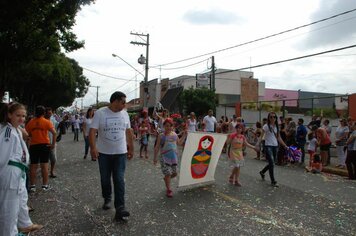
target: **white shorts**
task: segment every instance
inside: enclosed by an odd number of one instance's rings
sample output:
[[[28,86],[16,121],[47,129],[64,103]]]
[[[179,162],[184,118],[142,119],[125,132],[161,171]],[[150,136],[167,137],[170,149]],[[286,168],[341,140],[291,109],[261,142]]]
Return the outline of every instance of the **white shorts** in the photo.
[[[232,167],[240,167],[244,166],[245,162],[244,160],[230,160],[230,163]]]

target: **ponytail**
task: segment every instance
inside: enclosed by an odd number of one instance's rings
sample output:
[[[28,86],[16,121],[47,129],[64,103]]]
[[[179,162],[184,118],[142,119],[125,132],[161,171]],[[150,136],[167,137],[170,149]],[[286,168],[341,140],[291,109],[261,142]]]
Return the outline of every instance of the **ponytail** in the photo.
[[[7,121],[8,107],[6,103],[0,103],[0,124],[5,124]]]
[[[0,123],[5,124],[8,122],[9,122],[8,114],[11,114],[20,109],[22,109],[26,110],[25,106],[19,103],[15,102],[12,103],[8,105],[3,103],[1,103],[0,108]]]

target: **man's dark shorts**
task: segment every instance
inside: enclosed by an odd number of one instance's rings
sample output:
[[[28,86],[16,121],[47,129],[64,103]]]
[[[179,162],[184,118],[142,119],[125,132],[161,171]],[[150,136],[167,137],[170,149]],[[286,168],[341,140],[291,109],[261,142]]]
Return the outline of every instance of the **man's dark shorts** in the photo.
[[[49,144],[38,144],[34,145],[31,145],[29,150],[30,156],[30,163],[32,164],[47,163],[49,162],[50,148]]]

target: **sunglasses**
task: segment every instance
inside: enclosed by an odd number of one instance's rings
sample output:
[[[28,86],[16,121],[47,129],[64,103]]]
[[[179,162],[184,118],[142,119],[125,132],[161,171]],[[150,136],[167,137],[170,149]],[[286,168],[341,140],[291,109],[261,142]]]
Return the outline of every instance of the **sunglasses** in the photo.
[[[270,118],[272,118],[276,119],[278,117],[274,116],[270,116]]]

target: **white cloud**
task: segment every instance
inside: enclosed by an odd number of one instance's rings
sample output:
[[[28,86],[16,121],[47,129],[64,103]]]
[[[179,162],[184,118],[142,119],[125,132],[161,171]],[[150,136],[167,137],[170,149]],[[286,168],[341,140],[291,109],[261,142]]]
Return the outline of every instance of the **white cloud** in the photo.
[[[355,42],[356,34],[356,12],[351,13],[311,26],[311,32],[307,36],[304,41],[301,42],[299,46],[303,49],[321,48],[329,46],[335,46],[339,45],[343,43],[345,47],[351,42]],[[338,14],[351,10],[356,8],[356,1],[334,0],[330,0],[328,1],[321,1],[318,9],[310,16],[310,20],[313,22]]]
[[[238,19],[237,15],[235,13],[228,11],[220,9],[210,9],[208,10],[190,10],[185,13],[183,17],[184,20],[190,23],[195,24],[201,25],[210,24],[219,24],[223,25],[237,23]]]

